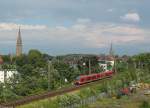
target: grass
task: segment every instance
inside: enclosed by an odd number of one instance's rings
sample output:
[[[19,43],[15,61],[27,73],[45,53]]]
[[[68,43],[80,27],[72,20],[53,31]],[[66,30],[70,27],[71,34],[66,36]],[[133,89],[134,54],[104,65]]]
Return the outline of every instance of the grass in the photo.
[[[56,105],[55,99],[46,99],[42,100],[36,101],[26,105],[19,106],[16,108],[57,108],[57,103]]]
[[[131,105],[131,102],[126,100],[127,99],[118,99],[120,100],[112,99],[107,99],[109,98],[105,99],[99,100],[97,102],[91,105],[90,105],[87,107],[85,108],[138,108],[137,105],[137,103],[132,103]]]
[[[150,105],[150,97],[144,96],[141,97],[136,94],[134,94],[135,96],[124,96],[120,99],[116,99],[108,98],[101,99],[96,102],[95,103],[88,106],[88,107],[86,106],[85,108],[140,108],[141,104],[142,106],[143,101],[145,101],[149,103]],[[136,99],[135,97],[136,95],[137,97]]]

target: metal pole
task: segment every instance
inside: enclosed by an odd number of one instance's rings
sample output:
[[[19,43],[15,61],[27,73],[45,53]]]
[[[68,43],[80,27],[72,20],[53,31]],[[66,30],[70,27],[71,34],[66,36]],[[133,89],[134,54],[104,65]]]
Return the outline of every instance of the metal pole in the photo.
[[[91,74],[91,63],[89,58],[89,74]]]
[[[7,82],[7,71],[8,70],[4,69],[4,82],[5,86]]]
[[[7,88],[6,86],[7,84],[7,71],[8,70],[4,69],[4,80],[3,93],[3,98],[5,103],[6,101],[5,92]]]
[[[116,61],[114,57],[114,67],[113,65],[112,69],[116,75]]]
[[[51,77],[50,79],[51,75],[50,76],[51,73],[51,64],[52,66],[51,61],[48,61],[48,91],[50,91],[50,89]]]

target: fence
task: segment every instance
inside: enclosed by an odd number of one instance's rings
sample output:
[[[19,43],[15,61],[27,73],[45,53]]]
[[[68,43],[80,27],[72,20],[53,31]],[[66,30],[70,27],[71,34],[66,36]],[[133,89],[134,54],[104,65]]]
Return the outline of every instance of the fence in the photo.
[[[65,105],[67,106],[63,105],[65,106],[60,105],[60,108],[78,108],[82,106],[88,105],[94,103],[99,99],[106,97],[107,97],[107,94],[103,92],[104,93],[100,93],[99,95],[88,97],[90,98],[82,99],[79,103],[75,103],[70,105]]]

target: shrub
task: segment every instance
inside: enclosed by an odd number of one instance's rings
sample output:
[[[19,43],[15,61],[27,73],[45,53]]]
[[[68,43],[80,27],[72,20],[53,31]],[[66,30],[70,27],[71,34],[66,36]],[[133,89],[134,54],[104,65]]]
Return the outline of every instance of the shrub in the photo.
[[[150,108],[150,104],[146,101],[143,101],[140,107],[141,108]]]

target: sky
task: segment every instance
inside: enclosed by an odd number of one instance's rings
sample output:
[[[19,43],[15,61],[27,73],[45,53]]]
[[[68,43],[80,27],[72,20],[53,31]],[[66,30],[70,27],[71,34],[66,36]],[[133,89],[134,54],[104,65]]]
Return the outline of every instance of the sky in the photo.
[[[113,48],[115,53],[120,55],[129,54],[131,55],[150,51],[150,16],[149,12],[150,8],[149,6],[150,2],[149,0],[0,0],[0,54],[7,54],[11,53],[15,54],[16,41],[19,25],[21,28],[21,32],[23,43],[23,52],[26,53],[31,49],[37,49],[45,53],[52,55],[70,54],[77,53],[87,53],[94,54],[107,53],[109,52],[110,44],[113,43]]]

